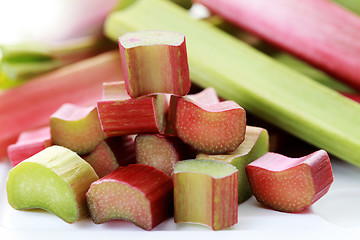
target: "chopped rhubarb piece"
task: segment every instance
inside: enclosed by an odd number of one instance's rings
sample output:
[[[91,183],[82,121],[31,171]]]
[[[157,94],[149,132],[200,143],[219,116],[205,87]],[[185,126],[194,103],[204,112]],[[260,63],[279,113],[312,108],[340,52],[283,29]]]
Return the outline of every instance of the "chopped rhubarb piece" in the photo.
[[[130,221],[147,231],[152,229],[172,215],[173,211],[173,186],[172,179],[164,173],[150,166],[138,164],[132,164],[125,167],[121,167],[92,184],[86,195],[91,218],[94,222],[98,224],[115,219],[122,219]]]
[[[290,212],[298,212],[311,205],[327,193],[333,180],[332,168],[327,151],[320,150],[306,156],[298,158],[291,158],[278,154],[269,152],[255,161],[251,163],[246,167],[246,171],[252,191],[257,200],[265,206],[279,211]]]
[[[187,97],[194,101],[198,103],[206,104],[210,104],[219,103],[220,101],[214,88],[209,87],[197,93],[193,94],[188,94]],[[171,123],[176,120],[171,118],[175,117],[175,113],[172,117],[168,110],[167,114],[167,118],[166,127],[164,131],[166,135],[176,136],[175,126]],[[170,102],[170,101],[171,100],[167,101]]]
[[[195,102],[205,104],[212,104],[219,103],[220,101],[218,96],[214,88],[209,87],[195,94],[190,94],[186,96]]]
[[[237,223],[238,203],[238,172],[236,168],[230,164],[219,161],[211,160],[186,160],[176,163],[173,176],[174,186],[174,220],[176,223],[183,222],[197,223],[206,225],[210,227],[214,230],[220,230],[228,228]]]
[[[132,99],[128,96],[121,96],[121,98],[114,100],[102,100],[98,101],[97,106],[102,129],[106,136],[110,137],[113,136],[129,135],[141,133],[158,133],[162,131],[164,127],[164,118],[166,106],[165,95],[163,94],[155,94],[157,95],[146,96]]]
[[[147,31],[132,32],[125,34],[119,38],[119,45],[126,86],[129,95],[133,98],[145,95],[160,93],[166,93],[184,96],[190,91],[191,82],[190,81],[185,39],[183,34],[175,32],[147,30]]]
[[[136,163],[135,147],[134,143],[134,139],[130,136],[120,136],[116,137],[112,137],[100,142],[91,153],[83,157],[94,169],[98,176],[101,178],[115,170],[120,166],[124,166]]]
[[[196,156],[196,159],[215,160],[222,161],[234,165],[238,170],[239,175],[238,180],[238,202],[241,203],[247,200],[252,195],[249,183],[247,177],[245,169],[246,166],[263,155],[268,152],[269,146],[269,136],[267,130],[259,127],[247,126],[246,129],[245,139],[235,151],[220,155],[212,155],[201,153]]]
[[[360,26],[360,17],[330,1],[324,0],[255,0],[251,1],[243,0],[232,0],[224,1],[220,4],[215,0],[196,0],[196,2],[203,4],[213,12],[234,24],[251,32],[276,45],[325,70],[343,80],[355,88],[360,89],[360,78],[359,74],[360,62],[359,56],[360,52],[360,47],[357,40],[360,36],[359,32]]]
[[[246,128],[246,115],[245,110],[236,103],[232,101],[226,101],[213,104],[204,104],[196,103],[187,98],[172,95],[170,103],[170,119],[171,123],[174,127],[177,136],[185,143],[190,145],[195,149],[201,152],[212,154],[219,154],[236,150],[236,149],[244,139]]]
[[[80,154],[86,154],[92,151],[97,145],[101,141],[106,138],[102,130],[98,115],[97,108],[95,107],[82,107],[71,104],[63,104],[50,118],[50,125],[52,141],[54,145],[58,145],[66,147]]]
[[[64,103],[71,103],[83,106],[89,106],[96,103],[97,100],[101,99],[102,93],[101,88],[103,82],[112,81],[120,81],[122,78],[122,72],[119,68],[120,58],[116,52],[109,52],[68,66],[45,75],[35,78],[28,82],[14,89],[0,93],[0,158],[5,156],[7,152],[7,148],[10,144],[15,143],[18,136],[23,131],[48,124],[50,116]]]
[[[41,208],[53,213],[68,223],[72,223],[84,217],[88,216],[88,212],[85,195],[92,182],[98,180],[98,177],[91,166],[74,152],[61,146],[51,146],[23,161],[9,171],[6,188],[9,203],[14,209],[21,210],[26,209]]]
[[[105,100],[126,99],[129,99],[129,97],[126,91],[125,81],[117,81],[115,82],[104,82],[103,85],[103,95],[102,99]]]
[[[136,159],[137,163],[152,166],[156,168],[161,171],[165,172],[167,175],[171,175],[174,169],[175,164],[180,160],[189,159],[194,158],[194,152],[189,146],[185,144],[178,138],[174,136],[169,136],[158,134],[140,134],[136,136],[135,141]]]
[[[8,149],[8,155],[11,162],[12,166],[15,166],[22,161],[28,158],[46,148],[51,146],[52,144],[51,136],[49,127],[43,127],[38,129],[26,131],[21,133],[16,143],[9,146]]]

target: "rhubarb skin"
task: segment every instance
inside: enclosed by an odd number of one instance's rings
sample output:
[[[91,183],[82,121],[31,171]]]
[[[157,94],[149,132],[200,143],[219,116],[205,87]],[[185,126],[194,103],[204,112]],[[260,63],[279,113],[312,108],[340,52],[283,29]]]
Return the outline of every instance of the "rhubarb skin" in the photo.
[[[194,149],[204,153],[217,154],[233,151],[243,142],[245,136],[246,126],[246,111],[236,103],[232,101],[228,101],[212,104],[207,104],[195,103],[188,98],[173,96],[172,94],[170,104],[170,117],[171,123],[174,127],[177,136],[185,143],[193,147]]]
[[[92,182],[98,180],[98,177],[91,166],[74,152],[61,146],[51,146],[23,161],[10,170],[8,176],[6,186],[8,201],[13,208],[18,210],[40,208],[53,213],[68,223],[73,223],[89,215],[86,202],[85,195]]]
[[[323,0],[256,0],[251,2],[244,0],[232,0],[222,1],[221,5],[217,1],[209,0],[196,0],[197,3],[201,3],[207,7],[214,13],[222,17],[232,23],[253,33],[287,51],[328,72],[360,91],[360,77],[358,73],[360,68],[360,47],[356,42],[360,37],[359,33],[360,25],[360,17],[348,10],[339,6],[331,1]],[[306,14],[306,21],[303,20]]]
[[[238,171],[234,166],[220,161],[210,160],[186,160],[176,163],[173,175],[174,187],[174,219],[175,223],[186,222],[203,224],[210,227],[214,230],[222,230],[230,227],[237,223],[238,203]]]
[[[229,152],[225,154],[215,155],[201,153],[196,156],[196,159],[214,160],[221,161],[234,165],[237,168],[239,177],[238,178],[238,203],[242,203],[248,199],[252,196],[252,194],[248,180],[245,169],[246,166],[255,160],[259,158],[268,152],[269,146],[269,135],[266,129],[258,127],[251,126],[247,126],[246,129],[245,139],[244,140],[235,151]]]
[[[286,212],[299,212],[310,206],[327,193],[333,181],[333,176],[332,169],[329,157],[326,151],[319,150],[302,158],[291,158],[278,154],[269,152],[255,161],[251,163],[246,167],[246,171],[252,191],[257,200],[265,206],[275,210]]]
[[[119,66],[121,62],[117,52],[108,52],[89,59],[78,62],[42,76],[37,77],[26,83],[16,88],[0,93],[0,158],[6,157],[7,151],[7,147],[11,144],[15,143],[19,134],[23,131],[42,126],[49,124],[49,118],[63,103],[71,103],[83,106],[89,106],[95,104],[102,96],[102,83],[109,81],[120,81],[123,75]]]
[[[24,160],[52,145],[51,135],[50,133],[50,129],[47,125],[46,127],[42,127],[37,129],[26,131],[21,133],[16,143],[9,146],[8,149],[8,156],[11,163],[13,167],[15,166]]]
[[[92,184],[86,195],[91,218],[97,224],[103,223],[115,219],[123,219],[134,223],[145,230],[151,230],[173,214],[173,183],[171,178],[164,173],[150,166],[138,164],[132,164],[125,167],[121,167]]]
[[[86,154],[92,151],[97,146],[99,142],[105,139],[106,137],[102,130],[97,109],[96,107],[82,107],[72,104],[63,104],[56,112],[50,116],[50,125],[52,141],[54,145],[58,145],[66,147],[80,154]]]
[[[165,111],[166,108],[165,95],[161,94],[157,94],[155,95],[142,97],[134,99],[102,100],[98,101],[97,104],[98,111],[102,129],[107,137],[129,135],[141,133],[158,133],[162,131],[164,127]]]
[[[119,47],[126,86],[129,95],[133,98],[145,95],[160,93],[165,93],[183,96],[187,94],[190,90],[191,83],[189,75],[185,37],[183,34],[175,32],[165,31],[145,30],[147,31],[130,32],[119,37]]]
[[[175,164],[181,160],[195,158],[195,151],[188,145],[182,142],[178,137],[174,136],[170,136],[159,134],[140,134],[136,136],[135,141],[136,161],[138,164],[142,164],[152,166],[170,176],[173,173]]]
[[[83,157],[94,169],[98,176],[101,178],[115,170],[120,166],[125,166],[131,164],[135,164],[136,162],[135,148],[134,139],[130,136],[120,136],[108,138],[100,142],[91,153]]]

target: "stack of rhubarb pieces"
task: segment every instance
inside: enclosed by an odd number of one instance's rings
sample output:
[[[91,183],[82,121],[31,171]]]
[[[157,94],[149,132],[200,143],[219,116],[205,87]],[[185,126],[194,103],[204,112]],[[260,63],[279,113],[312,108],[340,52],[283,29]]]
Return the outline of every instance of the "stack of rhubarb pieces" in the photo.
[[[208,88],[198,93],[188,95],[191,86],[184,35],[178,32],[160,31],[142,31],[125,34],[118,39],[125,81],[108,82],[103,84],[103,96],[95,106],[83,107],[72,104],[63,104],[50,118],[48,127],[23,133],[15,144],[9,146],[8,153],[14,168],[10,170],[7,185],[8,203],[16,209],[43,208],[55,214],[65,221],[72,223],[89,214],[95,224],[103,223],[113,219],[124,219],[132,222],[144,229],[151,230],[166,219],[174,215],[174,222],[188,222],[204,224],[215,230],[227,229],[237,223],[238,205],[254,194],[258,201],[271,208],[287,212],[298,212],[312,204],[327,192],[333,179],[330,161],[326,152],[322,150],[298,159],[292,159],[268,152],[269,136],[265,129],[246,125],[246,111],[234,101],[220,101],[214,89]]]

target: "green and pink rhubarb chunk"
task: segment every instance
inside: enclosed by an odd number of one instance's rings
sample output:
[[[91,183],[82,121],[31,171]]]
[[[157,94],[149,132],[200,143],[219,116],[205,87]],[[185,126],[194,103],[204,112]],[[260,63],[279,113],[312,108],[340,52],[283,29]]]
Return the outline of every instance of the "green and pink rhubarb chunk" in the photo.
[[[73,223],[82,218],[88,216],[88,212],[85,195],[92,182],[98,180],[98,177],[91,166],[74,152],[61,146],[51,146],[23,161],[9,171],[6,187],[7,195],[9,204],[15,209],[19,210],[39,208],[46,210],[56,215],[60,218],[69,223]]]
[[[130,32],[123,35],[118,39],[123,71],[127,90],[130,96],[134,98],[145,95],[160,93],[165,93],[183,96],[189,92],[191,84],[189,74],[185,38],[183,34],[177,32],[153,30],[145,30],[147,31]]]
[[[174,221],[177,223],[183,222],[203,224],[210,227],[214,230],[222,230],[230,227],[237,223],[238,219],[238,170],[232,165],[224,162],[212,160],[186,160],[176,163],[173,175],[174,187]]]

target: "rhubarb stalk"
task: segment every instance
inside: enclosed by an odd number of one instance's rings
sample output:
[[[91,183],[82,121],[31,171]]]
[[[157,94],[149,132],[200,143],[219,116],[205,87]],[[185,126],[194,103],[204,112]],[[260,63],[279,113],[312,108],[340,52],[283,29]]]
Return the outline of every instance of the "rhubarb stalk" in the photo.
[[[255,0],[251,1],[243,0],[225,0],[221,1],[207,0],[196,0],[196,2],[203,4],[213,12],[234,24],[251,32],[289,52],[336,76],[355,88],[360,89],[360,75],[358,74],[360,67],[360,46],[357,41],[360,37],[360,17],[330,1],[324,0]]]

